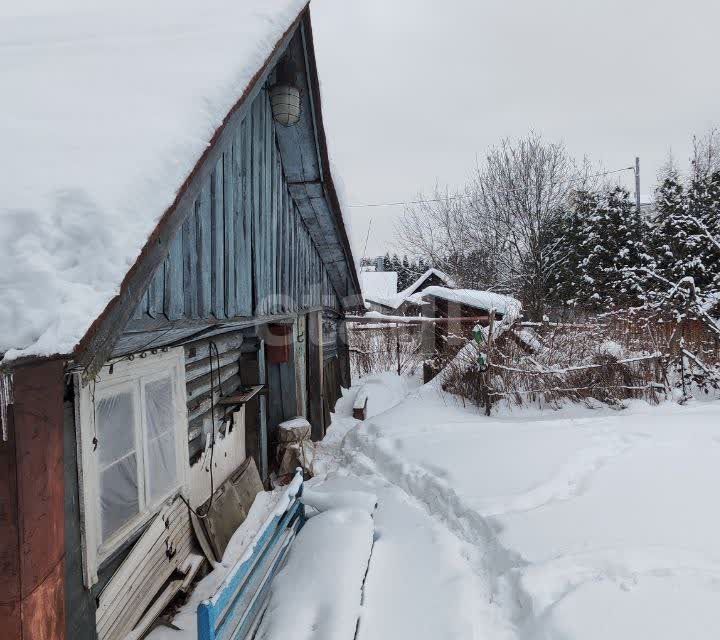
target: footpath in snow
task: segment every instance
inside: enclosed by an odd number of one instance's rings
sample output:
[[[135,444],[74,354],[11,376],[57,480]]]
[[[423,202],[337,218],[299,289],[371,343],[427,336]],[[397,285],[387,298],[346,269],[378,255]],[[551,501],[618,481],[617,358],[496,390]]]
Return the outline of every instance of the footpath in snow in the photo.
[[[352,392],[339,402],[333,425],[320,448],[319,463],[328,478],[312,481],[318,491],[369,487],[379,498],[374,549],[366,581],[359,637],[369,640],[413,638],[634,639],[718,638],[720,631],[720,523],[715,492],[720,483],[720,403],[651,406],[636,402],[624,411],[572,407],[559,412],[520,411],[487,418],[431,385],[424,386],[388,375],[367,379],[370,415],[363,423],[351,419]]]
[[[428,513],[425,505],[375,471],[372,466],[354,464],[350,469],[346,464],[343,442],[347,433],[360,427],[361,423],[351,417],[354,396],[353,392],[339,400],[331,428],[319,448],[319,465],[325,474],[309,482],[313,490],[330,494],[349,491],[371,492],[379,498],[375,515],[375,537],[363,593],[357,640],[418,640],[495,638],[501,640],[515,637],[503,611],[492,599],[487,580],[475,569],[480,563],[478,549],[452,533],[441,520]],[[370,417],[388,409],[418,387],[417,382],[395,376],[384,376],[366,380],[371,402],[369,409]]]

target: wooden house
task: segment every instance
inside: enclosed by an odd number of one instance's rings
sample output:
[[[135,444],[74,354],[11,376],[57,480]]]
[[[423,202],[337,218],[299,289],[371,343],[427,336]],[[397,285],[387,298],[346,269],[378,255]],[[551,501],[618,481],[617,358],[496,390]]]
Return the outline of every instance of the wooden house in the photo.
[[[400,292],[388,294],[380,286],[370,287],[364,292],[366,305],[370,310],[389,315],[420,316],[426,303],[423,299],[423,291],[429,287],[435,286],[449,288],[456,288],[455,283],[448,275],[438,269],[430,268],[408,287]],[[379,272],[378,274],[367,274],[368,284],[373,284],[372,277],[378,279],[387,272]],[[396,275],[395,282],[397,282],[397,273]]]
[[[2,436],[0,443],[0,627],[3,640],[117,640],[142,633],[134,627],[167,581],[180,572],[197,543],[182,496],[195,510],[251,455],[266,486],[274,467],[277,424],[298,415],[309,418],[313,440],[324,436],[335,401],[350,380],[344,313],[362,305],[358,279],[330,169],[309,11],[305,0],[212,0],[201,5],[130,0],[7,21],[18,41],[27,36],[35,48],[10,53],[0,77],[6,97],[0,111],[24,137],[29,152],[4,144],[0,236],[15,239],[2,265],[8,286],[0,287]],[[33,101],[27,90],[34,82],[56,93]],[[130,566],[125,561],[133,551],[145,560]]]

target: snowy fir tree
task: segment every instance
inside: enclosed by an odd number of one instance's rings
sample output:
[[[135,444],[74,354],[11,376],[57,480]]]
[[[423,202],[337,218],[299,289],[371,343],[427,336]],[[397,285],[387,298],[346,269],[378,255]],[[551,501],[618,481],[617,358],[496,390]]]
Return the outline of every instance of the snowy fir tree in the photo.
[[[398,273],[398,290],[404,290],[413,283],[416,277],[408,259],[407,255],[404,255],[401,264],[400,270]]]
[[[549,289],[549,298],[560,307],[574,307],[583,302],[587,301],[594,292],[593,281],[586,276],[585,268],[588,251],[585,241],[589,226],[589,217],[597,212],[599,196],[593,192],[583,190],[575,192],[572,196],[569,210],[561,217],[558,234],[561,239],[559,251],[562,258],[552,277]]]
[[[393,271],[392,265],[392,261],[389,252],[386,252],[386,253],[383,258],[383,271]]]
[[[678,175],[672,174],[665,178],[656,193],[656,214],[648,243],[652,258],[650,267],[656,274],[669,281],[675,282],[688,275],[692,275],[697,270],[698,242],[697,233],[688,228],[688,202],[687,195]]]
[[[696,178],[691,185],[688,196],[687,219],[686,225],[688,233],[692,233],[695,244],[696,253],[692,271],[689,275],[693,276],[696,284],[704,293],[708,293],[720,291],[720,170]]]
[[[584,237],[580,249],[584,254],[579,270],[579,274],[587,288],[582,291],[579,297],[581,301],[598,310],[635,304],[644,297],[643,288],[638,281],[637,272],[648,264],[648,256],[644,241],[644,224],[627,190],[616,186],[598,204],[594,212],[590,212],[581,233]]]

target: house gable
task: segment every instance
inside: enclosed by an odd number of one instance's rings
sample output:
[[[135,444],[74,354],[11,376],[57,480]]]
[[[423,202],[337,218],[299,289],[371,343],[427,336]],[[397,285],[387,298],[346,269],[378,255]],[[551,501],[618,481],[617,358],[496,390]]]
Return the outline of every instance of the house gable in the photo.
[[[299,82],[303,97],[303,116],[296,126],[285,128],[273,122],[267,88],[273,83],[276,65],[285,54],[307,58],[309,14],[306,10],[282,39],[242,101],[231,112],[171,208],[156,229],[123,284],[120,294],[91,328],[78,349],[77,361],[88,380],[108,357],[140,349],[149,344],[158,347],[197,333],[207,326],[324,308],[339,312],[352,304],[360,289],[330,175],[322,160],[327,154],[317,102],[312,100],[313,84],[317,84],[315,67],[304,64]],[[302,181],[298,166],[308,165],[311,181]],[[290,134],[306,141],[291,148],[286,142]],[[305,162],[308,157],[318,158],[316,163]]]

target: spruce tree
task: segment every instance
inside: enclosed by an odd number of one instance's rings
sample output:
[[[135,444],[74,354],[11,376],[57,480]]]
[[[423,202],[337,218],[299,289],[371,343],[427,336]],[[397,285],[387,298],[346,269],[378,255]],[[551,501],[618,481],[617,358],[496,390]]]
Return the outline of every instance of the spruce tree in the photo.
[[[688,236],[687,220],[688,212],[687,195],[676,173],[665,178],[656,193],[656,214],[648,243],[652,260],[650,268],[667,281],[676,282],[692,271],[691,265],[697,250],[697,243],[694,235]]]
[[[387,252],[383,258],[383,271],[392,271],[392,263],[389,252]]]
[[[688,232],[692,237],[696,260],[692,261],[691,270],[688,274],[695,278],[695,284],[705,293],[720,290],[720,249],[717,244],[720,240],[720,170],[698,177],[693,181],[689,191],[687,224]]]
[[[401,270],[398,276],[398,289],[403,290],[407,288],[416,279],[412,271],[407,255],[404,255],[402,261],[401,266]]]
[[[644,224],[627,190],[619,186],[610,191],[595,210],[589,215],[582,233],[585,237],[581,244],[582,250],[586,256],[581,262],[583,282],[588,286],[584,293],[589,306],[599,309],[608,309],[635,304],[643,298],[644,292],[638,278],[639,269],[648,265],[647,251],[644,242]]]
[[[589,218],[597,211],[599,196],[593,192],[582,190],[573,194],[569,210],[565,212],[560,221],[559,235],[561,239],[559,253],[564,257],[554,273],[550,287],[550,299],[560,307],[573,307],[585,303],[593,293],[592,282],[586,279],[586,260],[588,256],[588,248],[585,243],[586,236],[590,228]]]

